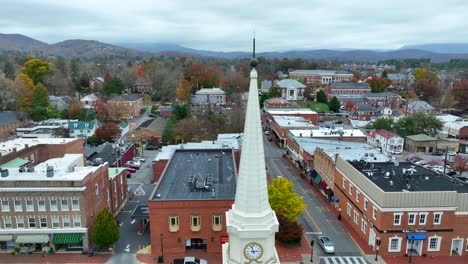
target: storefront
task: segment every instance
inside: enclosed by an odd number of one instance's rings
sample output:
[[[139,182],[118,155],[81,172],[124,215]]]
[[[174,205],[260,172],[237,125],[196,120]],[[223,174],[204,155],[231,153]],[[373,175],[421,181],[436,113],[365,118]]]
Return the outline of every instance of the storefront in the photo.
[[[13,235],[0,235],[0,249],[3,250],[14,248],[15,244],[15,242],[13,240]]]
[[[49,235],[41,234],[28,235],[30,234],[26,235],[18,235],[15,242],[20,249],[20,253],[28,253],[33,252],[37,250],[41,250],[44,247],[48,246],[49,240]]]
[[[60,249],[71,250],[82,250],[83,248],[82,242],[83,238],[83,234],[77,233],[57,233],[59,234],[54,234],[53,237],[52,243],[56,246],[56,250]]]

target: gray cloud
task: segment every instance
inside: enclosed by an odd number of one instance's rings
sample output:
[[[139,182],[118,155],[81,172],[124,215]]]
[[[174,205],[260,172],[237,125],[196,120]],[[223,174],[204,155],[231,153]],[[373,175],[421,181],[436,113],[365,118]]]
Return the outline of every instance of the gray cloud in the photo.
[[[468,1],[464,0],[401,0],[385,1],[365,0],[354,1],[336,0],[290,0],[286,1],[270,0],[191,1],[177,0],[134,0],[130,1],[118,0],[26,0],[21,3],[16,0],[0,0],[0,32],[5,33],[19,33],[50,43],[76,38],[97,40],[105,42],[175,42],[192,48],[229,51],[234,50],[248,50],[250,46],[250,39],[255,29],[259,48],[263,51],[312,48],[397,48],[406,44],[441,42],[468,42],[468,20],[464,19],[468,11]]]

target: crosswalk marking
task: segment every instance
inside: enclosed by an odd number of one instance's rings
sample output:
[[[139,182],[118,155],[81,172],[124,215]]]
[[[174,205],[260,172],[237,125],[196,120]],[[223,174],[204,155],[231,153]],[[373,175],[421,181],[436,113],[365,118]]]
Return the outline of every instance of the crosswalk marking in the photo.
[[[358,256],[331,256],[327,257],[320,257],[325,263],[326,264],[367,264],[366,260],[362,257]]]

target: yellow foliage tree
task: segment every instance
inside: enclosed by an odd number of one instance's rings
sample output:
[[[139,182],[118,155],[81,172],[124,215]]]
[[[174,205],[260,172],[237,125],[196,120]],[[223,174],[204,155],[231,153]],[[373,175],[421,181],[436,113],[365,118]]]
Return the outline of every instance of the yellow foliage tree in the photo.
[[[268,186],[269,203],[272,208],[276,213],[276,214],[284,216],[287,220],[291,221],[295,221],[299,217],[301,213],[306,207],[306,205],[303,201],[303,196],[300,196],[295,193],[293,183],[284,177],[280,177],[273,180]]]
[[[28,110],[32,105],[32,98],[34,85],[33,82],[27,75],[23,74],[18,74],[15,79],[14,84],[17,100],[19,107],[20,110]]]
[[[180,101],[181,102],[187,102],[189,98],[191,89],[191,84],[189,81],[182,79],[183,80],[179,80],[178,85],[179,87],[177,91],[177,97]]]
[[[24,66],[21,70],[21,73],[26,75],[30,78],[31,78],[34,84],[34,85],[40,82],[45,83],[45,79],[50,75],[52,74],[52,71],[50,66],[48,62],[47,61],[43,61],[39,59],[31,59],[26,62],[25,62]]]

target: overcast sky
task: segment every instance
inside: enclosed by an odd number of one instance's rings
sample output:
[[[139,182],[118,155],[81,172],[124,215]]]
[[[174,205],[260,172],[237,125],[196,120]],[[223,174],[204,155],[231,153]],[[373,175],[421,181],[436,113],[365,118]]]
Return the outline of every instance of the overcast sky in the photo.
[[[190,48],[222,51],[249,50],[253,32],[256,32],[258,51],[288,50],[293,49],[342,48],[394,49],[409,44],[460,42],[468,42],[468,0],[280,0],[259,0],[253,1],[239,0],[34,0],[0,0],[0,33],[20,33],[48,43],[53,43],[69,39],[89,39],[112,43],[125,42],[174,42]]]

